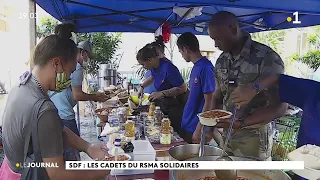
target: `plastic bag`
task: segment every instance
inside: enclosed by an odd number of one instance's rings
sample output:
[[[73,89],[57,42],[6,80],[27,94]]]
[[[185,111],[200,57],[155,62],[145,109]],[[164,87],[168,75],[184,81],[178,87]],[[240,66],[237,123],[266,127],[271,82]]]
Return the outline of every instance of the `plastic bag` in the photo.
[[[190,13],[189,12],[185,18],[185,20],[188,20],[196,17],[202,15],[202,11],[203,7],[194,7],[194,8]],[[173,12],[181,17],[182,17],[187,13],[190,8],[184,8],[178,7],[174,7],[173,10]]]

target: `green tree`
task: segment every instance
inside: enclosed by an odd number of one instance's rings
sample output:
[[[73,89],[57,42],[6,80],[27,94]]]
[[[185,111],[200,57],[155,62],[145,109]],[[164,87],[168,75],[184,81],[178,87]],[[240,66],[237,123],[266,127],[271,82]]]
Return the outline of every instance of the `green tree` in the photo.
[[[309,51],[305,54],[299,57],[297,54],[294,54],[292,57],[293,60],[301,61],[302,62],[309,66],[311,69],[316,70],[320,67],[320,51],[318,50],[311,50]]]
[[[54,33],[54,30],[55,26],[59,24],[59,21],[55,19],[52,17],[45,17],[41,19],[41,23],[39,26],[37,23],[36,30],[36,36],[39,38],[41,38],[49,35]]]
[[[88,73],[93,76],[96,77],[99,68],[99,64],[111,64],[116,68],[118,68],[121,60],[122,58],[122,54],[117,54],[117,50],[118,50],[121,43],[121,33],[108,33],[101,32],[97,33],[84,33],[78,34],[78,42],[83,41],[87,41],[91,39],[92,39],[93,50],[94,54],[94,58],[89,61],[89,64],[87,68],[87,73]]]
[[[284,38],[286,31],[287,30],[279,30],[275,31],[271,31],[254,33],[251,34],[252,39],[256,41],[266,45],[268,46],[277,52],[277,53],[281,55],[282,53],[282,48],[281,43],[284,39]]]
[[[77,34],[78,38],[77,39],[78,42],[83,41],[88,41],[92,40],[93,47],[93,51],[96,56],[90,61],[86,72],[96,78],[98,72],[99,64],[104,64],[109,63],[113,64],[117,69],[121,60],[122,54],[117,54],[117,51],[121,42],[121,33],[106,33],[102,32],[100,33],[81,33]],[[41,24],[37,26],[37,32],[36,32],[38,39],[54,33],[54,29],[60,22],[52,17],[46,17],[41,20]]]
[[[190,76],[192,69],[193,68],[183,68],[185,69],[181,69],[180,72],[184,80],[184,81],[187,85],[188,86],[189,86]]]
[[[309,35],[308,40],[308,41],[311,46],[310,50],[306,53],[302,55],[294,54],[292,55],[292,59],[295,60],[302,62],[309,66],[311,69],[316,70],[320,67],[320,49],[319,51],[320,45],[320,26],[314,26],[310,28],[313,30],[313,33]]]

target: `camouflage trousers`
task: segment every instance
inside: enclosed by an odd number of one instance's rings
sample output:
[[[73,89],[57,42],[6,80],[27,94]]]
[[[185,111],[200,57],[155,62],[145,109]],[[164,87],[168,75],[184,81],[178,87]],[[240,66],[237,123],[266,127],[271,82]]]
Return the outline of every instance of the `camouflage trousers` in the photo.
[[[227,153],[236,156],[247,156],[259,158],[260,160],[267,161],[272,160],[271,155],[272,148],[273,142],[273,128],[270,122],[268,124],[260,126],[261,127],[249,127],[244,129],[238,130],[234,130],[227,146]],[[223,139],[225,139],[228,130],[224,130],[222,134]]]

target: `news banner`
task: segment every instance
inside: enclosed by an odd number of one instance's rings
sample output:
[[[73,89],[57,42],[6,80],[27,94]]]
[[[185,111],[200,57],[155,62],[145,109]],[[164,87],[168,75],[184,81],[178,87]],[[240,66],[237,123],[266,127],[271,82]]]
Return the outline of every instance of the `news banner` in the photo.
[[[184,162],[176,161],[75,161],[66,161],[66,170],[96,170],[119,169],[148,169],[171,170],[179,170],[183,169],[188,170],[213,170],[211,169],[220,170],[232,169],[245,170],[282,170],[286,169],[291,170],[295,170],[304,169],[304,161],[182,161]]]

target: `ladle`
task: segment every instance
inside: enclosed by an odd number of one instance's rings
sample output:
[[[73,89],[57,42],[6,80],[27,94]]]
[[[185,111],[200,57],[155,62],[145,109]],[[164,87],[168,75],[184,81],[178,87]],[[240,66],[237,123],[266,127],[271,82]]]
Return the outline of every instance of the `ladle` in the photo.
[[[233,112],[232,120],[230,125],[228,131],[223,147],[223,150],[221,156],[216,159],[216,161],[233,161],[229,156],[224,153],[226,149],[227,145],[231,135],[232,129],[235,119],[238,107],[236,106],[235,105]],[[235,170],[215,170],[216,176],[217,174],[218,179],[229,180],[236,180],[237,176],[237,171]]]
[[[199,157],[202,157],[204,154],[204,149],[205,139],[206,129],[207,129],[205,125],[203,125],[202,128],[201,133],[202,131],[201,135],[200,146],[199,153]]]

